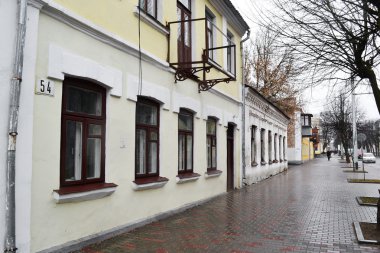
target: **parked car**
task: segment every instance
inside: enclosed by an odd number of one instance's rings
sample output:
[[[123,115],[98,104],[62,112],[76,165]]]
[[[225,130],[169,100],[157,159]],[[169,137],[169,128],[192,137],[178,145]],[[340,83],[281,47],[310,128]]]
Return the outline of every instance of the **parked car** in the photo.
[[[374,155],[371,153],[364,153],[363,156],[363,163],[376,163],[376,159]]]

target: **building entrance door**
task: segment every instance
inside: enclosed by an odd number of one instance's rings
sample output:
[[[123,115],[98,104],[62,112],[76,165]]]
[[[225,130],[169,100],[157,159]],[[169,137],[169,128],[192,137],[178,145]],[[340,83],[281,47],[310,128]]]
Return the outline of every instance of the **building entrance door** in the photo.
[[[227,191],[230,191],[234,189],[234,127],[235,129],[234,125],[230,124],[228,124],[227,137]]]

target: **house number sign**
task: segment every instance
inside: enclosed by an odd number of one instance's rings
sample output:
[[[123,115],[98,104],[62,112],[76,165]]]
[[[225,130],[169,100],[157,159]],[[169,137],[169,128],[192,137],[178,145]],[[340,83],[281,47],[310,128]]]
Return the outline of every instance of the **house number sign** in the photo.
[[[53,81],[44,79],[40,79],[37,81],[36,90],[36,94],[40,94],[45,95],[54,96],[55,92],[55,86]]]

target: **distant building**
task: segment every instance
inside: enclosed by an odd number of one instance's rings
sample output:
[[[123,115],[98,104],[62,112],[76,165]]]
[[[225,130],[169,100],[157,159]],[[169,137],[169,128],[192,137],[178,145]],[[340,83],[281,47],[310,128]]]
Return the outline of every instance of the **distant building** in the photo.
[[[283,171],[288,168],[287,155],[287,128],[290,118],[280,109],[268,100],[255,89],[249,86],[246,87],[245,128],[246,137],[245,140],[245,183],[250,184],[257,182]]]
[[[289,164],[301,164],[306,161],[310,160],[314,158],[314,144],[311,139],[312,137],[312,131],[311,122],[312,114],[305,114],[298,110],[292,115],[291,120],[288,127],[288,159]]]

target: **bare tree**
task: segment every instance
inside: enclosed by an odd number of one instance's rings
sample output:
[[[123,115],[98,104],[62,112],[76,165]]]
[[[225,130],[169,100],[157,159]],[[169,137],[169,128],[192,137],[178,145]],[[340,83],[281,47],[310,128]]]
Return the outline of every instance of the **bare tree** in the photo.
[[[324,125],[330,127],[334,132],[336,136],[336,140],[338,138],[344,149],[344,154],[346,158],[346,162],[348,163],[350,162],[349,155],[349,149],[352,145],[352,121],[351,104],[349,100],[345,98],[344,94],[340,94],[337,98],[331,101],[326,111],[321,114],[321,119]]]
[[[295,109],[300,107],[300,102],[299,97],[300,93],[303,88],[300,84],[300,78],[304,70],[298,66],[291,49],[289,48],[280,47],[276,39],[277,35],[268,29],[258,33],[255,42],[250,44],[245,50],[245,79],[246,83],[256,89],[267,98],[276,104],[289,115],[293,114]]]
[[[321,138],[323,142],[323,151],[326,149],[329,144],[333,139],[334,134],[334,130],[333,125],[331,125],[329,112],[323,112],[320,114],[321,120],[322,138]]]
[[[359,148],[362,147],[368,151],[373,153],[378,156],[379,156],[380,142],[380,134],[379,130],[375,121],[366,121],[359,124],[358,125],[358,133],[362,133],[365,134],[366,138],[364,142],[360,142],[358,146]]]
[[[279,12],[269,14],[264,22],[266,26],[278,33],[286,48],[291,48],[299,60],[303,62],[305,67],[309,67],[314,82],[330,81],[334,80],[346,85],[351,78],[357,78],[358,82],[363,81],[371,86],[379,112],[380,112],[380,90],[378,84],[376,69],[380,60],[380,0],[273,0]]]

